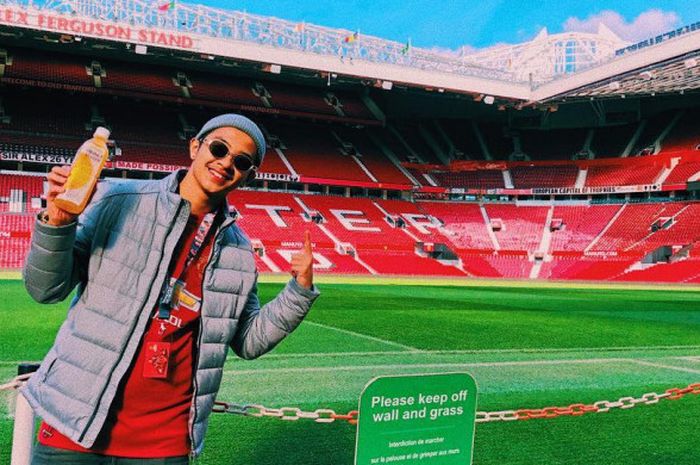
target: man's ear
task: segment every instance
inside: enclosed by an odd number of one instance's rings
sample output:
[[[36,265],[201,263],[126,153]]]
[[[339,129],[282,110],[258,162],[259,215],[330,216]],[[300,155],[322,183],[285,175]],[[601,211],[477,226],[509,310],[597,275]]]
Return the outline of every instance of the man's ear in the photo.
[[[192,160],[194,160],[201,144],[201,142],[197,139],[193,137],[194,138],[190,139],[189,146],[189,155]]]

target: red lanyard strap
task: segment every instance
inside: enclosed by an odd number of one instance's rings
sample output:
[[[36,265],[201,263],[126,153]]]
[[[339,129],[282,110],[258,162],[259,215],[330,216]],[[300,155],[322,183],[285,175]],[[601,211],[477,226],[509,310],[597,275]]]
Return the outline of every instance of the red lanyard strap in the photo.
[[[185,270],[198,255],[210,231],[215,219],[215,213],[209,212],[203,219],[199,226],[195,237],[190,246],[185,263],[178,276],[174,275],[164,283],[164,287],[158,309],[158,319],[169,319],[172,307],[172,301],[176,282],[180,279]]]

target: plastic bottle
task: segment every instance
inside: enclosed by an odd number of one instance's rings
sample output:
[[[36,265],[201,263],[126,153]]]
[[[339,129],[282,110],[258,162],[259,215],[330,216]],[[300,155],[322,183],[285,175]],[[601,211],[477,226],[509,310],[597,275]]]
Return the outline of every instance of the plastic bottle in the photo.
[[[70,174],[65,184],[65,191],[57,196],[55,200],[55,205],[63,210],[72,214],[80,214],[85,208],[108,157],[107,140],[110,134],[109,129],[99,126],[95,131],[92,139],[85,141],[78,150],[73,161]]]

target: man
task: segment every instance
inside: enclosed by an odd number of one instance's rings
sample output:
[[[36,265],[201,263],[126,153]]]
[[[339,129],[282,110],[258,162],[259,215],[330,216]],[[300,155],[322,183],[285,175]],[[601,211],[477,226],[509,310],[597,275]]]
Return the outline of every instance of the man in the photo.
[[[51,350],[22,392],[42,420],[32,464],[61,463],[162,463],[183,464],[201,452],[209,415],[221,381],[222,371],[229,345],[241,358],[252,359],[270,350],[298,326],[319,294],[313,283],[311,241],[307,230],[302,252],[291,258],[292,278],[276,298],[261,308],[257,295],[257,276],[252,247],[227,210],[226,195],[253,177],[266,152],[264,137],[255,123],[240,115],[227,114],[211,119],[189,143],[191,166],[158,181],[101,182],[86,211],[78,218],[56,207],[54,202],[69,174],[69,167],[55,168],[48,174],[47,210],[39,215],[23,274],[27,290],[38,302],[51,303],[64,299],[77,285],[77,293]]]

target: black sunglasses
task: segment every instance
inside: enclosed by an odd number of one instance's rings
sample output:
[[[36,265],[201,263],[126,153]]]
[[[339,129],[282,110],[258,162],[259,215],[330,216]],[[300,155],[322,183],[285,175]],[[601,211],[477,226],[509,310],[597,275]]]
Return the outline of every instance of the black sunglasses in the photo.
[[[210,153],[216,158],[225,158],[229,153],[229,149],[227,145],[221,141],[217,140],[202,142],[207,145]],[[246,172],[254,167],[254,162],[248,155],[237,155],[233,157],[233,163],[236,168],[237,169],[242,172]]]

